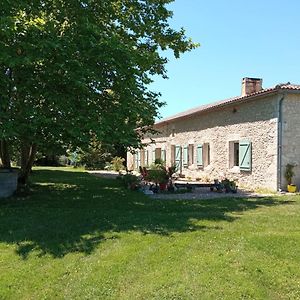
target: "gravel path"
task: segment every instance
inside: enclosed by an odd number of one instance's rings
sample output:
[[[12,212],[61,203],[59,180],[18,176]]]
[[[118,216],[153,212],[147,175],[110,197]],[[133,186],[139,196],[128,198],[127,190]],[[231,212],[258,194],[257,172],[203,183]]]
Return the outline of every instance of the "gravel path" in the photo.
[[[209,188],[205,188],[201,187],[202,188],[195,188],[192,192],[188,193],[181,193],[167,194],[161,193],[149,195],[148,196],[153,199],[168,199],[181,200],[206,199],[229,198],[258,198],[271,197],[285,195],[289,195],[293,196],[299,193],[292,194],[283,192],[284,193],[270,194],[272,193],[267,194],[257,193],[250,191],[239,189],[236,194],[230,193],[223,193],[211,192]],[[100,171],[97,170],[93,171],[88,171],[90,174],[98,177],[114,179],[119,176],[119,173],[114,171],[100,170]]]
[[[115,179],[120,175],[119,172],[114,171],[102,170],[90,170],[92,171],[87,171],[89,174],[99,177],[111,179]]]
[[[211,192],[209,189],[205,188],[198,188],[193,191],[194,192],[189,193],[165,194],[156,194],[150,195],[148,196],[154,199],[170,199],[183,200],[204,199],[229,198],[254,198],[273,197],[277,195],[278,194],[259,194],[254,192],[243,190],[238,190],[237,194],[229,193],[223,193]]]

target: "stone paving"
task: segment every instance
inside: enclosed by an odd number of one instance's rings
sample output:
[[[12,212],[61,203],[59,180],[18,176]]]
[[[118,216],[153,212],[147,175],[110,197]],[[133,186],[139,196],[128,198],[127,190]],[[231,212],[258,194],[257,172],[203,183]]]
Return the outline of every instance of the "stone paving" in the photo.
[[[155,199],[163,199],[186,200],[191,200],[195,199],[199,200],[204,199],[229,198],[259,198],[272,197],[286,195],[292,196],[300,194],[298,193],[288,193],[284,192],[272,193],[259,193],[252,191],[242,189],[238,189],[238,191],[236,194],[232,193],[227,193],[223,192],[221,193],[215,192],[211,192],[209,188],[205,188],[201,187],[202,188],[195,188],[192,192],[180,193],[167,193],[147,194],[150,198]],[[119,172],[103,170],[94,170],[92,171],[88,171],[89,174],[99,177],[113,179],[117,178],[120,175]]]
[[[229,198],[254,198],[273,197],[277,195],[278,194],[262,194],[244,190],[238,190],[238,192],[234,194],[235,193],[225,193],[211,192],[209,188],[197,188],[191,192],[187,193],[172,193],[174,194],[161,193],[149,195],[151,198],[158,199],[166,199],[183,200],[204,199]]]

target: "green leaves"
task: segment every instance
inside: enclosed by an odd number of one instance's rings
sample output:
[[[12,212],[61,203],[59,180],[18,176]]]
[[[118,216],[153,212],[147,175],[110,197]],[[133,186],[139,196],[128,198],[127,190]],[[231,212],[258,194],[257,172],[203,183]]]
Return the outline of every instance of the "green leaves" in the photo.
[[[160,49],[172,49],[176,58],[181,53],[193,49],[196,45],[186,38],[183,30],[175,31],[168,26],[168,19],[173,14],[165,7],[171,0],[119,0],[111,1],[46,0],[42,1],[5,1],[0,12],[0,138],[24,139],[45,145],[59,143],[78,145],[86,144],[90,137],[96,134],[97,138],[106,143],[130,145],[139,143],[141,137],[135,128],[152,125],[162,103],[158,100],[159,94],[149,91],[147,86],[151,81],[150,75],[158,74],[166,77],[165,65],[167,61],[161,54]],[[6,73],[8,69],[12,70],[12,76],[8,77]]]

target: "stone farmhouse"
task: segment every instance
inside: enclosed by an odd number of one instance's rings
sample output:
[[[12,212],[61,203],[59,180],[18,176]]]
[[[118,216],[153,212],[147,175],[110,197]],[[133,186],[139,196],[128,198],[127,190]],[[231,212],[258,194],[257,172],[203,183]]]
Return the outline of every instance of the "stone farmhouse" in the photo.
[[[295,176],[293,182],[300,187],[300,85],[286,84],[279,84],[274,87],[265,89],[262,88],[262,79],[252,78],[242,78],[242,95],[207,105],[200,106],[164,119],[153,125],[159,134],[145,136],[143,142],[146,146],[141,150],[136,150],[135,154],[127,153],[127,168],[139,170],[139,166],[148,166],[158,158],[164,159],[167,166],[176,164],[178,172],[188,177],[211,181],[216,178],[227,178],[237,180],[239,185],[252,188],[265,188],[271,190],[285,190],[287,184],[284,178],[286,164],[294,164]]]

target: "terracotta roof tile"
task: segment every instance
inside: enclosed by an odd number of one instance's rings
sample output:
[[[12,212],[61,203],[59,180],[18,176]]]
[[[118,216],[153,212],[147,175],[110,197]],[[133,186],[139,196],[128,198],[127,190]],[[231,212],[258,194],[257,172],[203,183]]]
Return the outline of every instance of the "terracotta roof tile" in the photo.
[[[265,89],[262,89],[261,91],[253,93],[243,96],[239,96],[230,98],[209,104],[204,105],[196,107],[180,113],[174,115],[163,119],[156,123],[154,124],[157,125],[162,125],[168,122],[172,121],[193,115],[202,112],[209,111],[234,103],[246,100],[251,99],[265,95],[271,94],[280,90],[299,90],[300,92],[300,85],[299,85],[287,83],[285,84],[279,84],[274,87]]]

